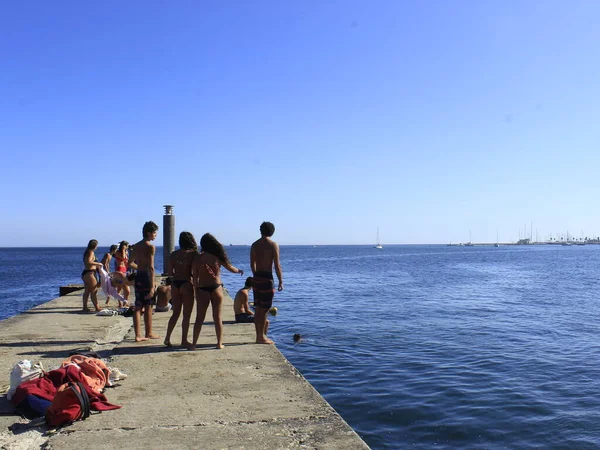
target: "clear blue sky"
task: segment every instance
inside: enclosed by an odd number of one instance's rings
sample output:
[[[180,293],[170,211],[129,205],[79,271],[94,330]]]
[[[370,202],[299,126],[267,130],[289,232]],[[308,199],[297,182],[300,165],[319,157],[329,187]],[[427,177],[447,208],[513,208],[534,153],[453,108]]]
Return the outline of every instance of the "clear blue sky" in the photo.
[[[383,243],[440,243],[463,241],[490,241],[518,239],[519,230],[532,223],[539,233],[600,235],[599,188],[600,150],[600,1],[527,1],[271,1],[58,1],[4,2],[0,7],[0,145],[3,169],[0,184],[5,211],[0,226],[0,246],[84,245],[93,237],[103,245],[137,238],[146,219],[162,224],[162,204],[174,204],[178,231],[211,232],[224,243],[251,243],[264,219],[276,223],[275,239],[282,244],[373,244],[378,225]]]

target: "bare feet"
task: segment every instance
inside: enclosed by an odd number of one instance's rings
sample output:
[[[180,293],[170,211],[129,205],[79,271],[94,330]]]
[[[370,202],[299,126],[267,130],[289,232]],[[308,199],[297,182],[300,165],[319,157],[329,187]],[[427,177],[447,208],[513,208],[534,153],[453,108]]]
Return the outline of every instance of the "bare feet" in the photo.
[[[195,344],[191,344],[188,348],[188,350],[194,351],[196,350],[196,346]]]
[[[160,339],[160,336],[158,335],[152,334],[148,334],[150,335],[146,335],[146,339]]]
[[[150,340],[146,337],[136,336],[135,341],[138,342]]]
[[[260,340],[257,339],[256,342],[258,344],[274,344],[274,341],[270,339],[267,338],[263,340],[262,339]]]
[[[81,310],[83,311],[82,312],[86,313],[90,312],[90,309],[89,308],[85,308]]]
[[[164,341],[164,345],[168,347],[172,347],[172,343],[171,345],[170,341],[166,340]]]
[[[219,342],[216,346],[216,349],[223,349],[225,347],[224,344],[221,343],[220,345]]]
[[[181,344],[181,347],[190,349],[192,345],[191,343],[187,341],[183,341]]]

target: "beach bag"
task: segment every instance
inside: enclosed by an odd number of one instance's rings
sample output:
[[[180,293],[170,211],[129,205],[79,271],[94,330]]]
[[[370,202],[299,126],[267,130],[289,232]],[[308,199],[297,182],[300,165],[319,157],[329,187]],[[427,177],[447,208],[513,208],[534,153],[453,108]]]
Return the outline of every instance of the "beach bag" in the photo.
[[[41,363],[32,366],[31,362],[28,360],[22,360],[15,364],[11,372],[10,381],[10,388],[7,394],[7,399],[10,400],[21,383],[43,376],[43,367]]]
[[[61,386],[50,406],[47,410],[45,416],[47,424],[52,427],[57,427],[70,424],[78,420],[85,420],[90,414],[90,399],[83,383],[79,382],[69,382]]]

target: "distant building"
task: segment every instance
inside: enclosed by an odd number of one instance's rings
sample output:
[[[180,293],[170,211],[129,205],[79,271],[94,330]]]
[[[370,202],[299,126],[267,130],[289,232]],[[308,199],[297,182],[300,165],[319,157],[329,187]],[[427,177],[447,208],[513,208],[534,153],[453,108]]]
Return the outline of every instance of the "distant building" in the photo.
[[[519,239],[517,243],[515,244],[520,245],[527,245],[531,244],[531,239],[527,238],[523,239]]]

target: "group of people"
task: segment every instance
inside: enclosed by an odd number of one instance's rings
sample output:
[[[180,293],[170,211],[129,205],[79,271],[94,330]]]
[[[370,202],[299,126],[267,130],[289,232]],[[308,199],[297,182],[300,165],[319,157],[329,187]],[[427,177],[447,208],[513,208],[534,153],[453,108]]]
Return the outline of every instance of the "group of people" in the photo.
[[[130,285],[134,285],[135,299],[133,319],[136,342],[160,338],[152,332],[152,304],[157,293],[159,298],[157,311],[166,305],[161,305],[161,297],[166,299],[166,291],[170,290],[170,302],[172,306],[172,315],[168,323],[164,344],[170,347],[172,333],[183,311],[181,347],[195,349],[209,305],[211,306],[217,339],[217,349],[223,348],[223,325],[221,315],[223,296],[223,285],[220,275],[222,267],[233,273],[243,275],[244,271],[233,266],[222,244],[208,232],[200,238],[200,250],[192,233],[184,231],[179,235],[179,249],[171,253],[167,263],[168,286],[154,286],[155,275],[154,262],[155,248],[152,242],[156,237],[159,228],[153,221],[145,223],[142,230],[143,239],[131,247],[126,241],[112,246],[101,262],[97,262],[94,252],[98,246],[97,240],[91,240],[84,254],[84,270],[81,276],[84,282],[83,311],[89,311],[88,302],[90,296],[96,311],[100,311],[97,298],[98,283],[95,274],[97,270],[109,271],[110,261],[114,257],[117,263],[114,272],[110,273],[111,283],[121,291],[125,299],[129,299]],[[264,221],[260,227],[261,237],[251,245],[250,264],[253,276],[247,278],[244,287],[235,295],[234,306],[236,322],[254,322],[256,333],[256,344],[273,344],[272,340],[267,337],[268,325],[267,314],[272,306],[275,289],[273,273],[274,268],[278,279],[277,291],[283,290],[283,280],[279,257],[279,247],[271,238],[275,230],[274,224]],[[191,343],[188,339],[190,322],[195,298],[197,308]],[[249,308],[249,289],[253,289],[255,314]],[[141,323],[143,313],[146,334],[141,335]],[[132,268],[136,272],[128,273]]]

